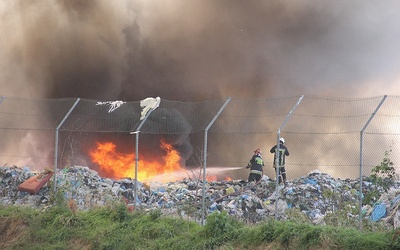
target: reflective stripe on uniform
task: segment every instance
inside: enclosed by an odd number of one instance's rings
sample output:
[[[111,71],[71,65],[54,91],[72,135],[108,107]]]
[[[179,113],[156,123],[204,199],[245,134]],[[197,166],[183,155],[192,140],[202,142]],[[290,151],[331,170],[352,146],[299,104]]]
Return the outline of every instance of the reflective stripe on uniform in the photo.
[[[256,163],[260,165],[263,165],[263,161],[261,157],[256,157],[255,160]]]
[[[251,170],[250,173],[252,173],[262,175],[262,171],[256,170]]]

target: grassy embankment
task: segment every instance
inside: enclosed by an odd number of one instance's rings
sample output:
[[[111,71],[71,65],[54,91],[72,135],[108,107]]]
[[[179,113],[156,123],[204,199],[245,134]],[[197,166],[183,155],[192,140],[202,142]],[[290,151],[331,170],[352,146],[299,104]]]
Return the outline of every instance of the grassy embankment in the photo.
[[[255,225],[247,225],[230,217],[224,212],[211,214],[207,219],[206,225],[202,226],[195,222],[182,219],[162,216],[161,211],[154,211],[146,213],[140,211],[130,212],[124,203],[98,208],[87,211],[77,211],[73,206],[66,204],[49,207],[44,211],[28,208],[14,206],[10,207],[0,207],[0,249],[147,249],[274,249],[363,249],[400,249],[400,239],[397,235],[398,231],[391,230],[371,231],[360,231],[355,228],[332,226],[317,226],[297,220],[285,221],[268,220]]]

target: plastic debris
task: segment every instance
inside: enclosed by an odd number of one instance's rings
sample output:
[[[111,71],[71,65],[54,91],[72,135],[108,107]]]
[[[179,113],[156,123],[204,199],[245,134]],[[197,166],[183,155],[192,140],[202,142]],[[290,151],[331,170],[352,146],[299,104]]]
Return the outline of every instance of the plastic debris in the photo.
[[[312,223],[323,224],[325,215],[338,211],[343,203],[358,206],[360,197],[359,190],[359,179],[337,179],[316,170],[306,175],[290,181],[285,185],[280,185],[276,189],[276,182],[264,175],[259,183],[255,184],[242,180],[205,182],[205,214],[217,211],[227,211],[229,215],[250,223],[256,223],[265,219],[277,217],[285,219],[290,209],[298,210],[309,218]],[[116,180],[100,177],[97,172],[84,166],[74,166],[56,171],[56,183],[58,190],[62,190],[65,199],[74,201],[78,210],[85,210],[98,206],[113,204],[117,201],[125,202],[130,211],[136,210],[135,205],[145,211],[160,209],[165,215],[178,215],[184,218],[200,220],[202,214],[203,196],[203,181],[192,179],[184,179],[180,181],[164,183],[155,182],[143,183],[127,178]],[[39,175],[25,166],[23,168],[13,167],[0,167],[0,205],[17,205],[34,207],[40,209],[51,205],[51,189],[54,178],[49,179],[47,183],[34,194],[19,190],[18,186],[30,178]],[[392,187],[385,193],[382,189],[381,195],[375,206],[364,205],[362,209],[362,216],[375,222],[386,223],[394,228],[400,228],[400,191],[398,182],[394,182]],[[373,183],[365,181],[363,185],[364,189],[377,188]],[[357,219],[359,214],[349,214],[349,216]],[[137,183],[137,197],[135,197],[135,187]]]
[[[379,221],[382,218],[386,216],[386,206],[383,204],[378,204],[376,205],[375,205],[374,209],[371,215],[371,220],[375,222]]]

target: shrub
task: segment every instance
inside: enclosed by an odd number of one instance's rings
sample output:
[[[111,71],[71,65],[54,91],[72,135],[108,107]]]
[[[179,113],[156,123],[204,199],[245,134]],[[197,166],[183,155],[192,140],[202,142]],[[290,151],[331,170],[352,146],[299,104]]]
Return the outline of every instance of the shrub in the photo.
[[[393,167],[394,163],[390,160],[390,156],[391,150],[384,152],[384,157],[380,164],[372,168],[371,173],[372,173],[368,179],[370,181],[376,186],[372,188],[365,193],[364,204],[372,204],[376,202],[379,198],[382,192],[382,190],[386,193],[393,184],[395,180],[395,168]]]

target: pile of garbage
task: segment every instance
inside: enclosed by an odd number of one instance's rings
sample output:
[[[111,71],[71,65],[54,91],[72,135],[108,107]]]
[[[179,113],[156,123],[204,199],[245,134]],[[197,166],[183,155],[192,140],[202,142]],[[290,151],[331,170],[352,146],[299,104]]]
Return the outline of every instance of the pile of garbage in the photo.
[[[359,214],[358,208],[360,197],[360,184],[358,179],[337,179],[319,171],[315,170],[304,176],[279,185],[272,179],[264,175],[260,182],[256,183],[239,180],[207,182],[203,185],[202,181],[187,178],[179,181],[165,183],[153,182],[147,183],[137,182],[133,179],[127,178],[116,180],[100,177],[97,172],[87,167],[75,166],[58,170],[50,180],[34,194],[22,191],[17,187],[32,177],[41,173],[32,171],[28,167],[20,168],[15,166],[11,167],[0,167],[0,206],[20,205],[42,209],[52,205],[52,198],[55,189],[62,194],[66,200],[74,202],[76,209],[85,210],[100,206],[110,205],[122,201],[126,203],[130,209],[139,209],[147,211],[160,210],[165,214],[178,216],[199,221],[202,215],[211,213],[215,211],[227,211],[229,215],[247,222],[255,223],[268,217],[286,219],[287,212],[293,208],[305,215],[313,224],[324,224],[324,217],[346,206],[350,206],[348,216],[357,218]],[[363,205],[361,214],[372,221],[385,223],[394,228],[400,228],[400,190],[398,182],[393,182],[392,186],[385,190],[367,181],[363,181],[363,196],[365,191],[372,189],[380,191],[380,197],[371,205]]]

